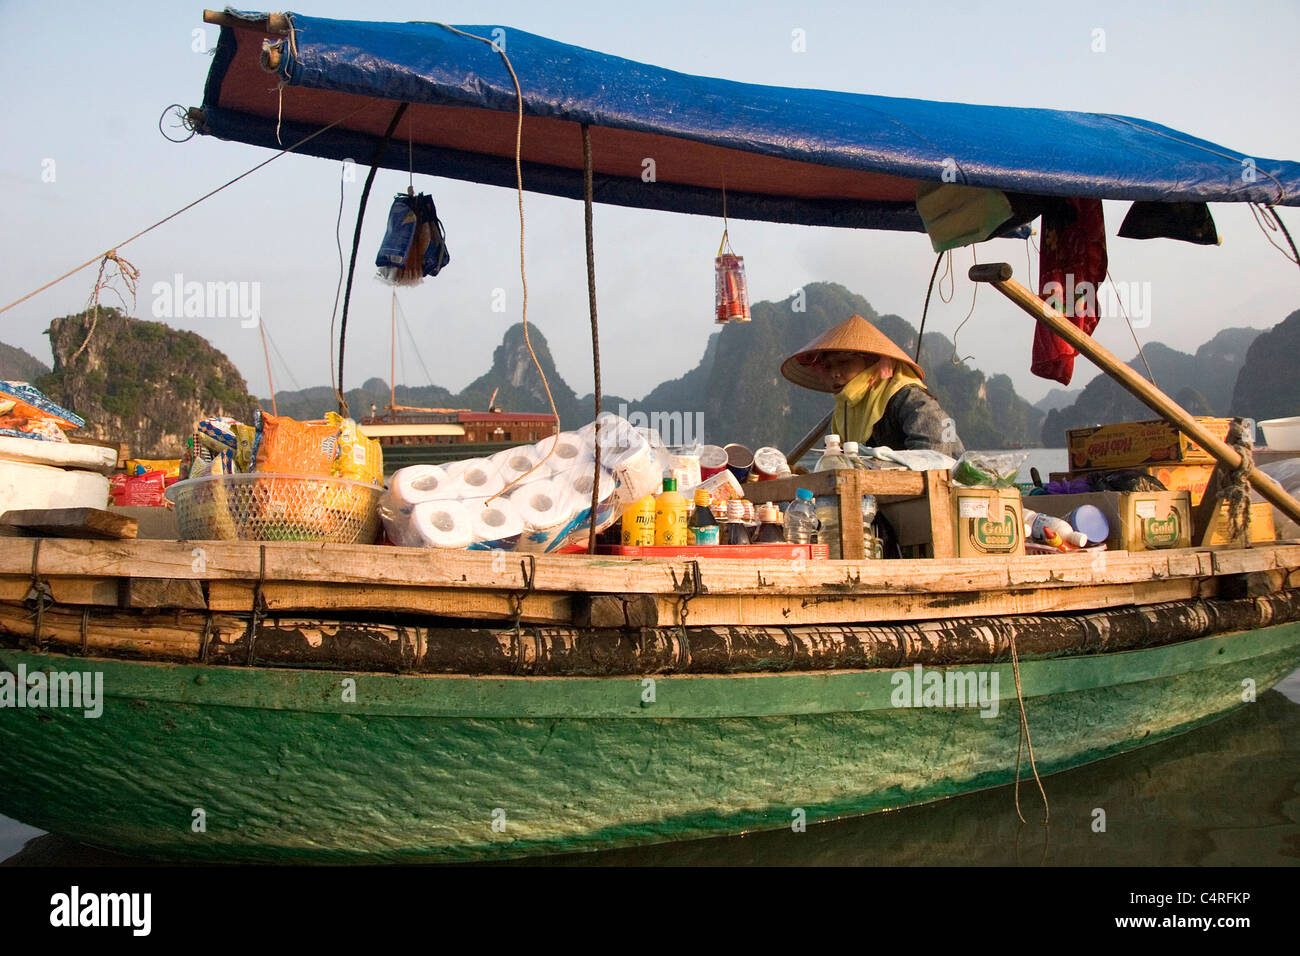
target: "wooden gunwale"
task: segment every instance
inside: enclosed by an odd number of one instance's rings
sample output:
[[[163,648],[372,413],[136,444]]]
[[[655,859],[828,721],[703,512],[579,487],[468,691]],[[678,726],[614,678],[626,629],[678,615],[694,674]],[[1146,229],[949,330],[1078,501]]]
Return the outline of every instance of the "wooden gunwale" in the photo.
[[[1300,541],[1256,545],[1249,548],[1205,547],[1143,552],[1082,552],[1060,555],[948,559],[800,561],[727,559],[640,559],[579,555],[530,555],[501,552],[448,551],[356,545],[226,541],[109,541],[0,538],[0,578],[111,578],[370,585],[491,591],[680,595],[684,594],[797,595],[915,594],[1074,587],[1083,585],[1126,584],[1173,578],[1201,578],[1255,572],[1300,570]],[[693,567],[701,569],[698,582],[693,581]]]

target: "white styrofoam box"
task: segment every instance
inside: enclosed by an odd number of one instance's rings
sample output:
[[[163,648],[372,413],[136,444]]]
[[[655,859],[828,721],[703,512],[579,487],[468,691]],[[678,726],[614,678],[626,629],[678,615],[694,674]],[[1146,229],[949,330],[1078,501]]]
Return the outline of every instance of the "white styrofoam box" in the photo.
[[[107,476],[89,471],[68,469],[46,465],[0,460],[0,513],[12,510],[90,507],[106,508],[109,498],[109,480]]]
[[[46,441],[5,436],[0,436],[0,461],[15,461],[94,471],[110,475],[116,470],[117,454],[114,449],[98,445]]]

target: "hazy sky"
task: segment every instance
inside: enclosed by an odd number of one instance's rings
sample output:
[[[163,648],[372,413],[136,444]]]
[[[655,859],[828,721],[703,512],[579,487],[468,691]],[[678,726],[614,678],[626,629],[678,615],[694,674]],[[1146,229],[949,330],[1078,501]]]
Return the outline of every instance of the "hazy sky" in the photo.
[[[505,25],[671,69],[744,81],[944,100],[1120,113],[1154,120],[1255,156],[1300,160],[1300,76],[1294,58],[1300,6],[1293,3],[885,3],[594,3],[353,3],[319,0],[301,10],[311,16]],[[6,213],[0,271],[2,306],[271,155],[264,149],[202,137],[175,146],[158,134],[158,117],[169,103],[199,106],[208,69],[218,30],[202,24],[200,2],[41,3],[0,2],[0,180]],[[290,154],[120,252],[142,271],[136,315],[150,319],[154,284],[173,280],[260,282],[261,310],[289,369],[276,368],[276,388],[328,384],[328,327],[338,273],[335,234],[341,168],[333,162]],[[597,206],[595,220],[604,390],[634,398],[695,365],[712,331],[712,267],[722,223],[703,217]],[[518,227],[514,191],[420,176],[415,187],[435,196],[453,260],[443,274],[399,295],[433,382],[456,391],[485,370],[506,326],[519,320]],[[1300,306],[1300,272],[1269,246],[1244,205],[1212,206],[1224,242],[1220,248],[1111,239],[1110,270],[1126,291],[1137,290],[1148,324],[1138,334],[1191,352],[1224,325],[1268,328]],[[926,236],[733,221],[730,238],[747,265],[752,300],[782,299],[807,281],[838,281],[885,311],[917,323],[933,258]],[[546,334],[561,374],[582,395],[592,384],[581,203],[528,193],[526,201],[530,320]],[[366,217],[352,306],[347,385],[389,374],[390,289],[371,277],[388,204],[407,174],[380,170]],[[986,289],[959,337],[960,352],[988,373],[1006,372],[1032,401],[1053,385],[1028,374],[1032,321]],[[51,360],[45,331],[51,318],[83,309],[95,275],[89,268],[0,317],[0,340]],[[257,331],[233,319],[171,319],[169,324],[201,333],[234,360],[256,394],[268,394]],[[971,305],[970,250],[960,250],[954,300],[932,303],[929,328],[951,335]],[[1024,277],[1026,244],[1002,239],[979,247],[980,261],[1007,260]],[[1097,337],[1126,360],[1135,352],[1123,319],[1104,319]],[[398,381],[417,386],[429,381],[408,347]],[[350,242],[360,181],[346,185],[343,235]],[[1113,238],[1127,206],[1106,203],[1107,230]],[[507,289],[507,313],[490,310],[495,288]],[[806,53],[791,49],[795,29],[806,34]],[[1281,215],[1300,234],[1300,214],[1288,207]],[[1094,374],[1082,359],[1075,385]]]

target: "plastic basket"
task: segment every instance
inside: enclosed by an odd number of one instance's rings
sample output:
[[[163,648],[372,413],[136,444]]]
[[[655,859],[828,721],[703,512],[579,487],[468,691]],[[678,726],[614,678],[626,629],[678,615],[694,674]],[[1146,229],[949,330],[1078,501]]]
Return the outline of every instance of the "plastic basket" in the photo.
[[[372,543],[376,537],[380,521],[377,504],[384,488],[348,479],[255,473],[211,476],[179,481],[166,490],[166,497],[174,504],[178,534],[185,539],[206,539],[280,541],[319,541],[341,543]]]

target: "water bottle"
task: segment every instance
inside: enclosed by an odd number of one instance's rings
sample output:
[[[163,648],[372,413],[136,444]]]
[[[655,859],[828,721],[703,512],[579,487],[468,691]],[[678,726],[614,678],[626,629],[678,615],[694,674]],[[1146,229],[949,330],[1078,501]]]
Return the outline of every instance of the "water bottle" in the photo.
[[[859,470],[868,470],[865,462],[860,455],[859,450],[859,443],[850,441],[843,444],[843,451],[852,468]]]
[[[816,517],[819,523],[819,541],[827,545],[830,559],[842,559],[839,511],[839,498],[836,494],[817,498],[815,504]]]
[[[785,540],[789,543],[800,544],[810,544],[818,529],[818,523],[812,491],[801,488],[796,490],[796,497],[787,507],[784,513]]]
[[[840,436],[835,434],[827,434],[824,451],[822,456],[814,470],[818,472],[830,470],[851,469],[853,466],[843,452],[840,445]]]

